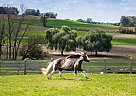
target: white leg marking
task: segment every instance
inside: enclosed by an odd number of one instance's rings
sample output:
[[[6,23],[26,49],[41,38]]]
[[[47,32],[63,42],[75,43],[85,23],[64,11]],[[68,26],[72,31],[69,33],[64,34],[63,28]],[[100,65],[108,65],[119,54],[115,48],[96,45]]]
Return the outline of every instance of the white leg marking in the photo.
[[[82,71],[83,74],[85,78],[89,79],[89,78],[86,72],[84,71]]]
[[[76,80],[78,80],[78,78],[77,74],[74,74]]]
[[[62,76],[62,72],[60,71],[59,71],[59,76],[60,74],[61,79],[66,79]]]

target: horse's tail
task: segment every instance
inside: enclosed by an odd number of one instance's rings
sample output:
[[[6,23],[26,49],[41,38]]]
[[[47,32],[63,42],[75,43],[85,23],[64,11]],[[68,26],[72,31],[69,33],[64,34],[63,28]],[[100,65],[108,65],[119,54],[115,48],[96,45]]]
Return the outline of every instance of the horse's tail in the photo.
[[[52,62],[48,65],[47,69],[43,68],[41,68],[41,72],[45,75],[46,75],[50,74],[53,69],[53,62]]]

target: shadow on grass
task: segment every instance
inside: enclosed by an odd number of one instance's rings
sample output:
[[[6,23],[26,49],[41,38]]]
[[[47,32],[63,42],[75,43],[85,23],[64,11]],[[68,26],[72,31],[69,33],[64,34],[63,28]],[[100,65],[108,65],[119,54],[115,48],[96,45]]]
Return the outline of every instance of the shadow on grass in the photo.
[[[73,78],[67,78],[63,79],[59,78],[51,78],[53,79],[49,79],[47,80],[52,80],[52,81],[56,80],[59,81],[57,80],[64,81],[92,81],[92,79],[81,78],[77,78],[79,79],[77,80]]]

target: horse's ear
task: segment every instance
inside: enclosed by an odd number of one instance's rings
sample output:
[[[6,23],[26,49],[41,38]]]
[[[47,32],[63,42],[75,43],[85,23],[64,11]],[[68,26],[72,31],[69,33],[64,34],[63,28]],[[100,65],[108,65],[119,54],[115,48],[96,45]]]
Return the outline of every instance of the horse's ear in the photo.
[[[86,55],[86,53],[85,52],[81,52],[81,55]]]

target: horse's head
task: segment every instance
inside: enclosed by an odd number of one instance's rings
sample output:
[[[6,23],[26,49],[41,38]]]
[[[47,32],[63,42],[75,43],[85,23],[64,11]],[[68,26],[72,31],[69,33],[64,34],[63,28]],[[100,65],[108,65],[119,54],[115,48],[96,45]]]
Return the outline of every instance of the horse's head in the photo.
[[[81,55],[82,60],[88,62],[90,61],[90,59],[87,55],[86,53],[82,52]]]

